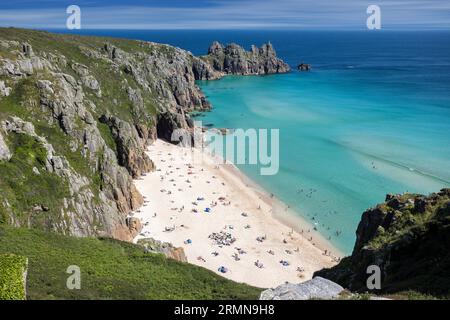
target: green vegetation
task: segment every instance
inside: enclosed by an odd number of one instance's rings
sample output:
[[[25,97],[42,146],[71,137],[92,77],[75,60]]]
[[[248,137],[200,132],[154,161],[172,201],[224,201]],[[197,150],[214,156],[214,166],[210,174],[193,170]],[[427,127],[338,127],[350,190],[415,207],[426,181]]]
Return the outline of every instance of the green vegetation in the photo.
[[[0,254],[0,300],[25,300],[24,272],[26,271],[27,263],[27,258],[11,254]]]
[[[139,87],[134,78],[122,72],[120,76],[112,76],[113,72],[110,65],[104,60],[88,56],[86,52],[93,49],[99,50],[108,42],[124,50],[132,50],[136,52],[145,52],[137,41],[53,34],[48,32],[9,28],[0,28],[0,39],[13,41],[17,44],[9,47],[0,46],[0,58],[17,59],[17,54],[21,49],[21,43],[29,43],[37,55],[44,53],[53,64],[57,64],[63,73],[70,74],[78,80],[80,76],[75,73],[71,66],[76,63],[85,65],[91,74],[99,81],[103,96],[98,97],[95,92],[85,87],[84,91],[88,98],[96,104],[95,110],[89,110],[95,119],[106,113],[117,115],[122,119],[151,125],[150,116],[156,113],[153,96],[145,93],[143,97],[148,116],[135,113],[120,78],[126,78],[128,85],[135,88]],[[20,224],[44,228],[49,220],[60,214],[63,199],[69,191],[64,180],[41,169],[44,163],[37,154],[43,149],[36,145],[21,145],[25,138],[16,139],[11,133],[8,143],[14,155],[10,162],[0,162],[0,224],[11,220],[13,216]],[[55,92],[59,89],[53,75],[45,69],[28,76],[14,81],[3,75],[0,80],[6,81],[7,86],[12,87],[11,96],[0,98],[0,121],[15,116],[33,124],[38,135],[45,137],[55,150],[56,154],[65,157],[74,171],[90,180],[92,193],[97,196],[102,186],[100,174],[95,166],[95,157],[100,158],[102,154],[83,156],[81,149],[72,150],[73,138],[63,132],[58,123],[58,118],[52,123],[48,122],[52,117],[50,108],[40,108],[40,94],[36,82],[45,79],[54,83]],[[98,123],[98,127],[108,147],[116,152],[116,144],[107,125]],[[82,136],[85,124],[78,118],[74,122],[74,127]],[[39,204],[49,210],[37,214],[31,209]],[[41,174],[36,176],[32,171],[35,166]],[[48,55],[54,55],[53,59]]]
[[[384,212],[393,212],[393,216],[396,221],[386,230],[380,226],[377,231],[376,236],[368,242],[367,247],[376,250],[384,247],[384,246],[392,244],[405,238],[413,238],[418,234],[422,234],[427,232],[430,222],[433,223],[440,221],[445,216],[439,216],[439,214],[447,205],[450,199],[443,197],[438,199],[432,206],[428,206],[424,212],[417,212],[414,206],[414,199],[421,195],[405,193],[399,197],[399,201],[408,204],[400,210],[397,210],[389,205],[389,203],[385,203],[379,206]]]
[[[78,79],[79,77],[71,67],[75,63],[83,64],[87,67],[94,78],[99,81],[103,96],[99,97],[91,90],[85,87],[84,91],[87,95],[97,106],[96,114],[98,117],[107,112],[127,121],[134,120],[135,123],[147,123],[157,110],[155,102],[156,97],[143,91],[143,97],[145,105],[145,110],[149,113],[144,117],[138,114],[133,114],[133,107],[124,88],[121,79],[126,79],[127,85],[133,88],[141,87],[134,78],[122,71],[119,77],[107,62],[101,59],[90,57],[86,54],[90,50],[97,51],[104,47],[105,43],[109,43],[122,50],[135,53],[151,53],[157,50],[159,54],[168,55],[174,54],[174,49],[168,46],[155,44],[155,45],[142,46],[139,42],[134,40],[99,37],[86,37],[75,35],[60,34],[31,30],[12,28],[0,28],[0,39],[16,41],[20,43],[30,43],[35,53],[43,52],[63,55],[67,63],[62,69],[63,72],[69,74]],[[0,57],[15,58],[10,54],[11,49],[3,49],[0,45]],[[15,96],[10,99],[13,101],[22,101]]]
[[[28,257],[29,261],[27,287],[28,299],[256,299],[261,290],[253,287],[233,282],[221,277],[210,271],[203,268],[169,259],[160,254],[145,253],[142,247],[128,243],[109,239],[83,238],[70,237],[23,228],[14,228],[0,224],[0,253],[13,253]],[[81,273],[81,290],[70,290],[66,288],[66,282],[69,275],[66,271],[69,265],[76,265],[80,267]]]
[[[60,216],[60,211],[63,205],[63,198],[68,195],[68,188],[66,182],[61,178],[55,174],[42,169],[46,161],[46,151],[39,141],[35,138],[24,134],[10,134],[8,136],[13,156],[9,162],[0,161],[0,222],[7,220],[7,216],[13,216],[20,224],[41,225],[45,226],[50,219],[55,219]],[[40,206],[37,211],[32,210],[35,206]],[[33,167],[38,170],[39,174],[33,172]],[[10,206],[5,206],[6,201]],[[6,212],[10,210],[13,212]]]
[[[99,83],[102,92],[101,96],[87,87],[83,87],[84,95],[97,106],[91,109],[88,104],[84,105],[96,120],[103,114],[114,115],[133,124],[142,124],[148,127],[153,126],[152,120],[157,111],[155,102],[157,97],[145,90],[141,90],[144,104],[143,110],[137,110],[129,99],[126,87],[137,89],[141,87],[132,76],[123,70],[116,70],[107,60],[88,53],[101,51],[107,43],[133,54],[144,53],[173,54],[170,47],[155,44],[144,46],[138,41],[98,37],[86,37],[74,35],[58,34],[41,31],[12,28],[0,28],[0,40],[14,41],[8,47],[0,45],[0,58],[16,60],[22,43],[30,43],[36,56],[44,56],[63,73],[71,75],[79,81],[80,77],[71,66],[78,63],[86,66],[90,73]],[[17,78],[13,81],[8,76],[0,76],[0,80],[6,81],[6,85],[12,88],[11,95],[0,99],[0,121],[15,116],[33,124],[38,135],[46,138],[55,150],[56,155],[65,157],[74,171],[90,180],[90,189],[96,198],[102,188],[101,175],[95,164],[101,163],[102,154],[84,155],[80,146],[76,151],[72,148],[80,142],[73,137],[77,134],[66,135],[60,127],[59,119],[53,119],[53,123],[48,121],[53,117],[50,108],[40,107],[40,93],[36,84],[39,79],[52,81],[56,96],[61,89],[53,75],[47,70],[41,70],[22,78]],[[19,217],[21,222],[30,215],[29,211],[34,204],[41,204],[53,211],[60,212],[63,196],[67,190],[62,179],[44,172],[39,176],[31,174],[33,167],[40,168],[39,164],[33,162],[31,158],[24,162],[16,154],[10,163],[0,163],[0,222],[6,222],[11,213]],[[97,126],[108,147],[117,153],[116,143],[108,126],[97,121]],[[81,137],[86,124],[78,117],[71,124]],[[41,215],[38,220],[45,225],[45,219],[40,219],[49,214]],[[34,216],[31,221],[33,227],[37,221]],[[14,181],[15,176],[19,177],[18,181]],[[35,194],[29,199],[30,192]],[[28,156],[33,156],[29,151]]]
[[[343,258],[338,265],[331,268],[318,271],[314,275],[324,277],[340,284],[353,292],[363,293],[367,291],[367,266],[376,265],[381,268],[381,289],[369,293],[396,299],[450,299],[450,189],[443,189],[427,196],[412,194],[389,196],[386,202],[366,211],[358,228],[355,248],[351,256]]]

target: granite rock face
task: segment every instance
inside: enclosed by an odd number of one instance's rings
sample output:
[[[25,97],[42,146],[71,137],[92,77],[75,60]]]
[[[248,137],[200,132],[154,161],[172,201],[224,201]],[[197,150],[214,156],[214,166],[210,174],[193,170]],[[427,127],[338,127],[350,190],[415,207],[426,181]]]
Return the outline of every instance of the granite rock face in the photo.
[[[0,133],[0,161],[9,161],[12,155],[8,147],[5,142],[1,132]]]
[[[187,258],[182,247],[175,247],[170,243],[160,241],[150,238],[145,238],[138,240],[138,244],[143,246],[147,252],[160,253],[164,254],[166,257],[182,262],[187,262]]]
[[[136,127],[131,125],[127,122],[113,116],[102,115],[99,120],[101,122],[108,126],[116,143],[119,164],[125,167],[132,176],[132,177],[137,178],[141,176],[142,174],[153,170],[154,166],[153,162],[149,159],[145,152],[146,140],[142,141],[138,131]]]
[[[273,289],[269,289],[262,292],[260,296],[260,300],[299,300],[322,299],[326,299],[328,300],[337,298],[344,289],[343,287],[329,280],[319,277],[314,277],[313,279],[297,284],[285,283]]]
[[[289,71],[289,66],[277,58],[272,45],[268,44],[247,52],[237,45],[222,46],[215,43],[207,57],[195,57],[189,52],[175,47],[151,42],[51,34],[47,32],[0,27],[0,122],[2,129],[0,135],[0,163],[13,157],[18,146],[13,143],[19,135],[29,136],[42,145],[46,153],[46,163],[14,164],[33,175],[33,179],[56,179],[60,189],[68,188],[68,194],[57,200],[44,196],[29,204],[9,195],[19,192],[11,182],[8,192],[0,192],[0,218],[12,224],[52,230],[60,233],[81,236],[107,236],[130,241],[140,230],[140,225],[126,218],[142,205],[143,200],[132,180],[155,168],[145,151],[157,137],[170,141],[175,130],[183,129],[190,135],[194,127],[188,112],[208,110],[212,107],[194,81],[218,79],[228,73],[239,74],[265,74]],[[45,207],[49,210],[34,210]]]
[[[11,88],[6,86],[6,85],[4,81],[0,81],[0,97],[5,96],[9,96],[11,91]]]
[[[367,289],[368,267],[374,265],[379,267],[381,272],[381,289],[374,292],[389,293],[412,290],[427,294],[448,296],[450,286],[450,222],[450,189],[443,189],[439,192],[427,196],[416,194],[387,195],[385,202],[365,211],[362,216],[356,232],[356,240],[352,255],[341,260],[339,264],[332,268],[316,272],[314,276],[320,276],[336,282],[353,291],[362,292],[371,291]]]
[[[0,161],[7,161],[13,156],[16,146],[8,145],[15,135],[27,135],[36,139],[45,148],[47,159],[43,167],[33,164],[29,171],[43,179],[46,173],[55,174],[60,178],[61,184],[68,187],[69,193],[58,206],[58,210],[33,210],[37,208],[48,207],[45,203],[34,203],[28,208],[29,212],[15,212],[7,193],[0,192],[0,216],[6,216],[6,221],[18,226],[25,225],[80,236],[106,236],[131,241],[140,231],[141,225],[126,217],[142,205],[143,201],[132,180],[155,168],[145,151],[157,137],[170,139],[173,131],[180,128],[191,129],[191,121],[187,113],[193,110],[208,110],[210,105],[196,84],[196,80],[218,79],[221,75],[206,62],[181,49],[156,43],[140,41],[127,41],[65,36],[36,31],[13,29],[0,29],[0,103],[14,92],[18,98],[16,109],[2,109],[0,141]],[[48,43],[44,49],[37,42],[39,38]],[[26,218],[31,215],[40,217],[35,219]],[[15,112],[21,108],[20,116]]]
[[[224,46],[217,41],[213,42],[208,51],[208,55],[202,57],[202,59],[206,61],[211,65],[213,69],[224,74],[247,75],[259,75],[279,73],[285,73],[290,71],[290,66],[277,57],[276,53],[271,43],[264,44],[259,48],[253,45],[252,46],[250,51],[247,51],[237,44],[232,43]]]

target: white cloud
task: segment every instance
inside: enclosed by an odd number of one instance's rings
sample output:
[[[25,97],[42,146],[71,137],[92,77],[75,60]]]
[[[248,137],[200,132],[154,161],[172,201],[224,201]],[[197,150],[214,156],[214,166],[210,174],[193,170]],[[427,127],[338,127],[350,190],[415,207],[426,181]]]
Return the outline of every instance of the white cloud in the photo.
[[[365,27],[366,9],[369,4],[376,3],[382,8],[383,28],[396,27],[421,27],[450,29],[450,19],[442,18],[450,15],[450,1],[436,0],[408,0],[404,1],[386,0],[371,1],[351,0],[336,1],[332,0],[255,0],[233,1],[218,0],[210,2],[210,5],[198,8],[188,7],[177,7],[145,6],[115,6],[93,7],[81,6],[82,12],[82,28],[90,28],[151,29],[181,29],[185,28],[200,29],[267,28],[302,28],[309,29],[334,28],[361,29]],[[64,28],[66,19],[65,7],[58,8],[54,7],[50,9],[36,9],[20,10],[16,9],[0,10],[0,26],[11,26],[41,28]]]

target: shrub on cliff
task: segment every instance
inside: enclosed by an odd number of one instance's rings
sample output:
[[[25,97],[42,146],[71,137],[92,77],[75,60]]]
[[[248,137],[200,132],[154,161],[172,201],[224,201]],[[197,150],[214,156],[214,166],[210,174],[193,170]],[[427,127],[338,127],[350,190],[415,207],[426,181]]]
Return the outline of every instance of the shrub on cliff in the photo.
[[[12,254],[0,254],[0,300],[23,300],[26,298],[25,287],[25,280],[26,276],[25,276],[27,268],[27,258],[20,256]]]
[[[381,271],[381,290],[372,290],[381,293],[416,292],[425,295],[431,295],[441,297],[450,297],[450,189],[443,189],[439,192],[426,196],[414,194],[388,195],[385,202],[364,212],[356,232],[357,238],[352,255],[343,259],[338,265],[330,269],[324,269],[315,273],[315,275],[330,279],[353,291],[364,292],[369,290],[366,283],[368,277],[367,266],[377,265]]]

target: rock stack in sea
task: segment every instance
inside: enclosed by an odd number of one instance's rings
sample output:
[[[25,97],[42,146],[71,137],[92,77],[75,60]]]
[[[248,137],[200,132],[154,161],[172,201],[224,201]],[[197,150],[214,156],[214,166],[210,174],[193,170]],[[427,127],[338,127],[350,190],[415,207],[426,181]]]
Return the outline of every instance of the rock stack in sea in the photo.
[[[264,44],[259,48],[253,45],[251,46],[251,50],[247,51],[239,45],[232,43],[225,46],[215,40],[210,47],[206,56],[200,57],[206,61],[217,71],[225,74],[246,75],[259,75],[281,73],[285,73],[290,71],[290,66],[282,60],[278,58],[274,49],[271,43]]]

